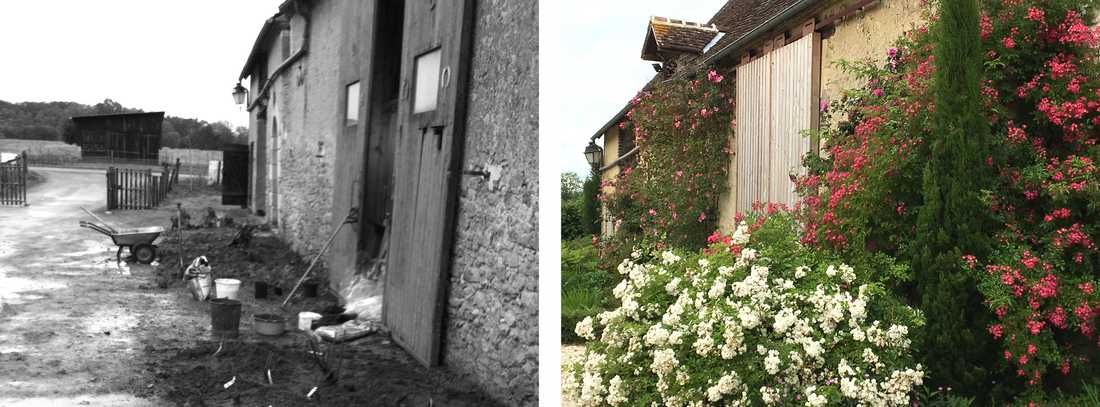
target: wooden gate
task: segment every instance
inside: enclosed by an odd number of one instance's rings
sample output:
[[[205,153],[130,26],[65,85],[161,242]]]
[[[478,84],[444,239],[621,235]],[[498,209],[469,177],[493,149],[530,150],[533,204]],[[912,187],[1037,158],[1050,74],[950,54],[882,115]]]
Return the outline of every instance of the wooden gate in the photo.
[[[221,203],[224,205],[240,205],[243,207],[247,206],[248,201],[249,179],[249,150],[248,146],[242,144],[228,146],[223,149],[222,190],[222,198]]]
[[[150,169],[130,169],[110,167],[107,172],[107,210],[126,209],[149,209],[157,207],[178,182],[180,163],[178,158],[175,165],[163,164],[163,169],[161,173],[155,175]]]
[[[26,205],[27,167],[27,157],[26,152],[24,152],[5,162],[0,162],[0,205]],[[0,156],[0,161],[4,158]]]
[[[474,2],[470,0],[448,1],[406,1],[402,55],[401,90],[398,112],[399,137],[396,148],[393,218],[389,263],[385,283],[383,315],[395,341],[424,365],[438,365],[442,331],[441,327],[448,276],[457,192],[457,177],[461,172],[466,93]]]

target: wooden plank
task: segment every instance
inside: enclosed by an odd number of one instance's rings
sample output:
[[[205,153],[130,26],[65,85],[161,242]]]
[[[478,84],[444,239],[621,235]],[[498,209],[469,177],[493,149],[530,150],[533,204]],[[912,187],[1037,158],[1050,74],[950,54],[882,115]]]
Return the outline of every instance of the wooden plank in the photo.
[[[20,189],[22,194],[20,204],[26,205],[28,203],[27,196],[27,179],[29,170],[28,165],[27,153],[24,150],[20,161],[22,165],[22,173]]]
[[[150,208],[154,207],[153,198],[153,190],[151,189],[153,186],[153,175],[151,170],[145,170],[145,174],[141,174],[142,184],[140,187],[140,192],[142,196],[143,208]]]
[[[737,129],[735,138],[737,174],[735,210],[742,213],[750,212],[755,201],[767,200],[768,190],[767,176],[768,168],[767,153],[770,141],[770,123],[767,119],[770,115],[771,104],[770,99],[770,70],[772,55],[766,54],[737,67],[738,78],[736,104]]]
[[[771,119],[772,132],[771,137],[773,144],[770,157],[771,166],[769,175],[770,201],[793,206],[798,200],[791,177],[806,174],[801,160],[811,149],[810,139],[802,135],[803,131],[815,127],[813,119],[816,115],[817,109],[813,88],[815,84],[813,73],[815,44],[819,42],[819,33],[806,36],[774,52],[774,61],[771,72],[773,85],[771,97],[772,110]]]
[[[126,184],[126,173],[124,168],[119,168],[116,173],[116,180],[118,187],[118,205],[117,209],[122,210],[126,209],[126,192],[125,188]]]
[[[386,276],[383,317],[395,341],[419,361],[428,366],[438,364],[442,334],[442,319],[449,268],[457,190],[451,174],[457,174],[462,145],[472,26],[473,4],[471,0],[432,3],[426,2],[406,2],[402,65],[402,83],[399,113],[400,138],[396,155],[394,217],[390,246],[391,265]],[[416,58],[436,49],[440,51],[440,85],[435,109],[420,113],[413,112]]]

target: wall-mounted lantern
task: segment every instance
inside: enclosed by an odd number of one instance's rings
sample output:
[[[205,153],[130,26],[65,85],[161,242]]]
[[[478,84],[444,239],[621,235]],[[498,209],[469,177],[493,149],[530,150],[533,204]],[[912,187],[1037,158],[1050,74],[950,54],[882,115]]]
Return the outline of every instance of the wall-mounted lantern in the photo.
[[[602,153],[602,149],[591,140],[584,152],[586,159],[592,168],[597,169],[601,166],[603,154]]]
[[[245,99],[247,94],[247,90],[238,82],[234,88],[233,92],[233,96],[234,100],[237,105],[241,105],[245,103]]]

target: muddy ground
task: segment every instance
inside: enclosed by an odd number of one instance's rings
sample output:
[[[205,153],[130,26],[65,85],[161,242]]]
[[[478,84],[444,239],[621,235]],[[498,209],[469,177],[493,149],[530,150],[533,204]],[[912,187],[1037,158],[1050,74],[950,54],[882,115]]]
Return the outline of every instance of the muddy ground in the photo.
[[[200,222],[202,209],[210,207],[243,223],[249,219],[240,208],[217,206],[218,197],[205,190],[177,187],[160,210],[103,212],[105,175],[102,171],[38,168],[45,181],[29,190],[29,207],[0,207],[0,406],[65,405],[118,406],[189,405],[193,406],[392,405],[422,406],[437,405],[479,406],[492,404],[470,384],[443,369],[424,369],[381,333],[334,348],[323,346],[318,353],[330,355],[328,375],[321,365],[322,356],[312,354],[306,334],[291,331],[275,340],[252,333],[252,314],[279,310],[280,297],[255,301],[251,282],[258,274],[267,276],[272,266],[294,263],[298,270],[305,270],[302,259],[269,255],[289,252],[261,232],[251,249],[224,248],[236,230],[227,228],[185,231],[185,256],[192,257],[198,250],[209,251],[216,275],[233,275],[244,279],[240,295],[243,305],[239,339],[222,341],[211,334],[208,303],[193,300],[181,283],[173,280],[163,289],[157,279],[178,264],[171,247],[178,242],[171,235],[160,241],[160,267],[115,262],[115,247],[108,237],[77,226],[79,220],[90,220],[78,207],[85,206],[117,226],[168,226],[177,201],[192,214],[192,223]],[[295,298],[286,312],[289,316],[301,309],[319,309],[336,302],[330,293],[319,298]],[[316,386],[313,396],[305,397]]]

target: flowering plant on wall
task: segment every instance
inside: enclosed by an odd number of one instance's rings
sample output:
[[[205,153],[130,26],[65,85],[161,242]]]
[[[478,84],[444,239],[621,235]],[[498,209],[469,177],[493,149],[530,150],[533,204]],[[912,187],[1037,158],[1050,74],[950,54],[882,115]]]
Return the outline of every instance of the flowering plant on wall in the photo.
[[[958,261],[973,277],[992,322],[983,330],[999,348],[995,356],[1002,365],[984,367],[1001,375],[991,377],[1000,386],[1019,386],[1010,392],[1035,393],[1078,383],[1095,372],[1100,340],[1096,330],[1100,306],[1096,285],[1100,284],[1100,256],[1096,244],[1100,236],[1100,171],[1095,163],[1100,157],[1100,51],[1100,34],[1093,26],[1097,1],[1048,1],[1014,0],[981,2],[980,30],[984,64],[981,80],[981,103],[992,134],[982,168],[974,168],[984,213],[993,222],[983,232],[993,244],[988,253],[961,253]],[[927,202],[921,182],[921,168],[932,158],[930,114],[936,110],[929,86],[937,65],[934,55],[935,37],[923,26],[907,35],[889,52],[886,65],[849,64],[850,71],[866,80],[864,87],[849,91],[826,107],[833,122],[821,132],[827,155],[807,158],[809,173],[797,182],[804,199],[805,243],[847,251],[868,251],[896,255],[904,263],[915,260],[906,247],[916,231],[918,211]],[[934,23],[937,17],[929,12],[926,18]]]
[[[797,243],[798,226],[788,214],[768,216],[752,233],[749,224],[742,223],[729,236],[716,235],[710,248],[697,255],[671,249],[651,255],[637,252],[617,266],[624,279],[613,291],[622,306],[577,323],[576,334],[590,340],[584,359],[567,372],[564,385],[585,406],[610,405],[810,405],[909,405],[914,390],[923,382],[924,372],[910,357],[910,331],[921,327],[921,314],[901,304],[880,285],[866,282],[874,270],[859,270]]]
[[[620,127],[620,132],[632,134],[639,152],[635,159],[627,159],[618,178],[604,185],[602,197],[609,214],[618,224],[617,237],[629,249],[633,243],[644,239],[662,247],[672,246],[698,248],[705,244],[705,238],[717,225],[719,197],[727,190],[727,175],[733,123],[732,83],[714,70],[707,72],[706,77],[673,79],[655,85],[651,90],[640,93],[630,102],[632,106]]]

